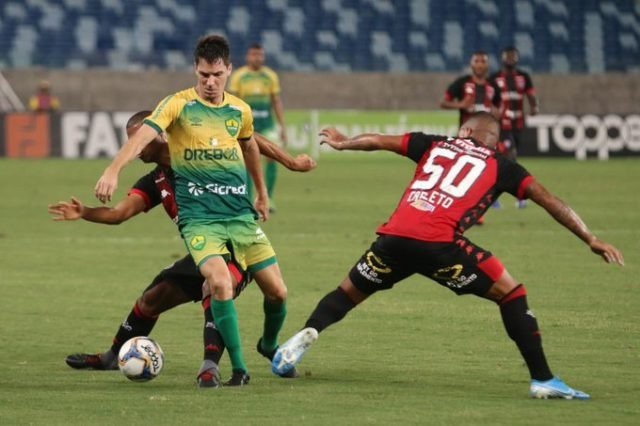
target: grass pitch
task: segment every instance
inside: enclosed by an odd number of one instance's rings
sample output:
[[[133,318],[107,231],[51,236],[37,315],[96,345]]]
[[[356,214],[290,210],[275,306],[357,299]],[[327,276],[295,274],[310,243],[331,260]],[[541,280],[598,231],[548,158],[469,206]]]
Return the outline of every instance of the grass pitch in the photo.
[[[0,261],[0,366],[0,424],[261,424],[529,424],[636,424],[640,414],[639,289],[638,160],[590,162],[522,159],[522,163],[548,187],[576,209],[594,232],[623,250],[628,264],[623,268],[607,265],[537,207],[515,210],[511,196],[503,196],[503,209],[489,212],[485,226],[472,229],[467,235],[501,259],[513,275],[527,285],[530,303],[540,322],[546,351],[554,372],[573,386],[593,394],[590,402],[528,400],[528,373],[513,343],[506,337],[496,306],[471,296],[459,297],[431,282],[415,277],[373,297],[324,333],[299,366],[303,377],[292,381],[276,378],[254,349],[262,325],[261,296],[254,284],[237,300],[244,347],[253,382],[244,389],[197,390],[193,381],[201,360],[201,310],[199,305],[185,305],[163,315],[152,335],[165,349],[166,367],[157,380],[142,384],[130,383],[118,372],[72,371],[62,361],[69,352],[104,350],[135,299],[160,269],[186,253],[177,232],[160,208],[116,228],[84,222],[54,223],[47,217],[46,204],[74,195],[93,206],[92,189],[106,161],[37,161],[1,160]],[[413,171],[412,162],[389,154],[339,154],[324,154],[316,171],[303,175],[282,171],[276,197],[278,212],[264,226],[276,250],[289,290],[289,313],[283,332],[283,340],[300,328],[320,297],[336,286],[374,238],[374,228],[388,218]],[[148,167],[136,164],[122,174],[119,198]],[[222,364],[223,376],[230,374],[226,356]]]

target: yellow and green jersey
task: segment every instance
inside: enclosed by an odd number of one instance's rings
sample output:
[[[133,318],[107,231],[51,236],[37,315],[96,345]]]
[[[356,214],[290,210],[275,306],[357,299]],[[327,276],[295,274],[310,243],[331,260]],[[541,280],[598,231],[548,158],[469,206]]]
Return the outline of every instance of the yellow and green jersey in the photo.
[[[246,169],[240,143],[252,136],[253,130],[251,109],[247,104],[235,96],[225,93],[222,104],[216,105],[212,104],[199,97],[194,87],[171,95],[164,99],[144,122],[159,132],[165,131],[168,136],[171,165],[175,175],[175,194],[180,225],[193,220],[223,220],[244,216],[258,217],[248,196]]]
[[[263,133],[271,129],[275,128],[275,121],[273,111],[272,96],[280,94],[280,84],[277,74],[270,68],[263,66],[257,71],[253,71],[247,65],[235,70],[230,79],[228,90],[236,95],[248,103],[252,110],[254,121],[254,127],[257,132]]]

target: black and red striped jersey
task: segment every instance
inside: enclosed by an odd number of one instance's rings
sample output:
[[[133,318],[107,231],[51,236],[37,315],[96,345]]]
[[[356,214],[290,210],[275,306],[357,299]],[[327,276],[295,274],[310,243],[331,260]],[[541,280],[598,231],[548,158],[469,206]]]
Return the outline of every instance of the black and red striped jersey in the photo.
[[[178,210],[174,193],[174,177],[171,169],[159,166],[138,180],[131,189],[128,194],[134,193],[139,195],[144,199],[146,206],[145,212],[160,204],[162,204],[166,212],[175,224],[178,220]]]
[[[402,153],[417,163],[415,174],[389,220],[378,228],[377,233],[398,236],[431,242],[450,242],[474,225],[501,193],[507,192],[521,199],[525,198],[525,190],[533,181],[533,177],[520,165],[473,140],[415,133],[405,134],[402,143]]]
[[[492,107],[499,107],[501,99],[500,96],[500,89],[492,82],[487,80],[484,84],[479,84],[475,83],[471,75],[464,75],[453,82],[447,89],[445,93],[445,99],[449,101],[454,100],[462,101],[465,97],[470,96],[474,99],[474,106],[468,110],[460,109],[459,125],[463,123],[475,112],[483,111],[490,112]]]
[[[519,69],[509,72],[502,70],[493,74],[489,79],[499,87],[501,95],[501,108],[502,112],[500,120],[502,130],[518,130],[523,128],[525,124],[524,105],[524,95],[535,95],[535,89],[529,74]]]

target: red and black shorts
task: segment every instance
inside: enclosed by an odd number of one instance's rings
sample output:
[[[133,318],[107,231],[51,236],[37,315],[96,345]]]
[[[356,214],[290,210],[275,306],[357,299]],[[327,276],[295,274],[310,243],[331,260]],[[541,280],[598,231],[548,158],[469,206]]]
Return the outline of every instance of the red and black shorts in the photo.
[[[202,287],[204,279],[194,261],[191,255],[187,255],[161,271],[154,279],[145,291],[156,286],[161,282],[166,282],[181,289],[185,294],[195,302],[202,301]],[[239,264],[232,259],[225,259],[230,272],[236,279],[237,284],[234,290],[234,298],[236,298],[252,279],[251,273],[243,270]]]
[[[391,289],[396,283],[416,273],[432,279],[460,295],[466,294],[485,295],[494,282],[502,275],[504,268],[500,261],[489,252],[477,246],[461,235],[453,242],[429,242],[381,234],[350,271],[349,276],[355,287],[364,293],[369,295],[381,290]]]

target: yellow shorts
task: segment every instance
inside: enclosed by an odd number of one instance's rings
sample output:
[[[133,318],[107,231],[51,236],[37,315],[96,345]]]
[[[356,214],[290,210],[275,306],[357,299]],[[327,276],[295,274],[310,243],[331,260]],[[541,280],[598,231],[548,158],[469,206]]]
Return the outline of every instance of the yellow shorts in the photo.
[[[222,256],[231,253],[242,268],[252,273],[256,272],[277,262],[275,253],[266,235],[251,216],[244,218],[236,218],[224,221],[195,221],[185,224],[181,230],[182,237],[198,268],[208,259],[214,256]]]

